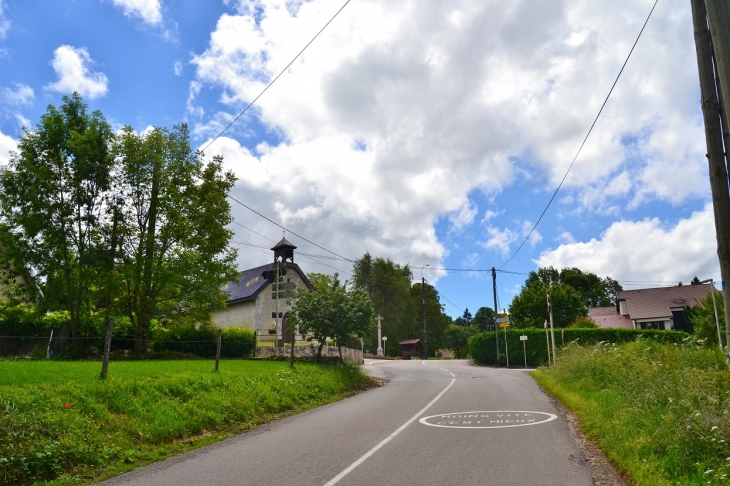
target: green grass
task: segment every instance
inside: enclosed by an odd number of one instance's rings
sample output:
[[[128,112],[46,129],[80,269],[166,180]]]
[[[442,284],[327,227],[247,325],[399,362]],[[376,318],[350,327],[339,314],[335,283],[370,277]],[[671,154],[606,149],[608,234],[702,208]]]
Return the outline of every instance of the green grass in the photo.
[[[616,346],[604,343],[591,347],[569,346],[559,357],[557,366],[550,369],[542,368],[532,373],[538,382],[577,414],[586,433],[597,441],[609,458],[638,485],[656,486],[669,485],[730,484],[730,376],[723,354],[718,350],[700,349],[691,345],[679,346],[643,340]]]
[[[29,484],[46,481],[56,484],[86,482],[120,472],[254,428],[276,417],[301,411],[334,401],[368,385],[368,379],[354,366],[327,366],[299,362],[293,370],[283,362],[226,360],[221,362],[219,373],[213,373],[214,361],[151,361],[111,362],[107,381],[99,381],[100,362],[42,362],[0,361],[0,484]]]

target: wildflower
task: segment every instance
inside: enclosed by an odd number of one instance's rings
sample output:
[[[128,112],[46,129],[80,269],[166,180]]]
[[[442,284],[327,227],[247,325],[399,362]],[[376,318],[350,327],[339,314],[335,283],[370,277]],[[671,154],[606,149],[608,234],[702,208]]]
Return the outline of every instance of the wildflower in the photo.
[[[711,429],[711,431],[713,431],[719,428],[718,426],[713,426]]]
[[[72,405],[72,403],[68,402],[70,403],[67,403],[65,404],[65,408],[70,408]]]
[[[715,471],[713,469],[709,469],[703,473],[706,475],[710,473]]]

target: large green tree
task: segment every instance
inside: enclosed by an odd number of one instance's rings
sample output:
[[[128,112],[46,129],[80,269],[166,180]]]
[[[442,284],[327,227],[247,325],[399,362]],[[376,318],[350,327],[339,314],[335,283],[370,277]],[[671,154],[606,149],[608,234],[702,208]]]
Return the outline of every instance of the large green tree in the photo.
[[[513,300],[509,308],[510,324],[513,328],[542,327],[545,321],[550,319],[547,304],[547,292],[550,291],[553,308],[553,316],[554,326],[560,328],[566,327],[579,316],[586,316],[588,309],[580,293],[569,285],[560,283],[558,272],[550,268],[531,273],[521,291]]]
[[[61,108],[50,105],[34,129],[25,129],[18,145],[18,152],[11,155],[10,163],[0,171],[0,208],[3,218],[14,235],[23,254],[23,261],[34,269],[44,284],[46,302],[66,309],[70,317],[70,331],[73,338],[77,337],[80,320],[91,304],[100,255],[106,251],[102,243],[102,229],[105,223],[106,197],[111,185],[114,162],[112,148],[114,136],[110,126],[99,111],[91,112],[78,94],[74,93],[71,97],[64,96]]]
[[[615,305],[616,301],[616,292],[622,290],[622,286],[616,281],[609,277],[601,278],[590,272],[586,272],[574,267],[566,267],[559,271],[553,267],[542,267],[535,271],[530,272],[525,283],[525,287],[540,285],[544,287],[555,285],[568,285],[578,292],[587,307],[601,307]]]
[[[414,320],[413,329],[409,331],[411,337],[422,339],[423,333],[423,308],[425,307],[429,355],[434,356],[437,351],[446,347],[445,335],[448,328],[451,323],[451,318],[443,312],[443,304],[441,304],[439,294],[433,286],[427,283],[422,289],[422,282],[416,281],[411,288],[411,305],[416,315]],[[400,353],[400,349],[397,340],[390,344],[390,337],[387,342],[390,354]],[[425,300],[425,306],[423,304]]]
[[[171,129],[155,128],[144,133],[137,133],[130,127],[125,127],[118,138],[116,154],[120,165],[115,190],[121,201],[121,241],[119,270],[121,283],[120,307],[132,322],[135,330],[135,350],[140,353],[146,352],[152,323],[163,315],[180,319],[188,318],[195,322],[207,321],[211,308],[224,306],[224,296],[220,291],[221,285],[237,276],[234,262],[236,254],[229,244],[233,232],[226,227],[232,220],[227,194],[235,183],[234,174],[222,170],[222,158],[215,156],[211,162],[203,163],[201,152],[191,150],[187,126],[183,124]]]
[[[402,266],[389,259],[379,257],[373,258],[367,252],[363,257],[355,261],[353,268],[353,284],[358,288],[362,289],[371,297],[376,314],[383,317],[382,326],[383,332],[388,338],[387,344],[389,348],[396,346],[399,341],[410,338],[420,338],[423,331],[417,332],[416,329],[420,308],[411,297],[411,289],[413,276],[410,268],[407,264]],[[378,347],[376,329],[366,333],[366,345],[374,350]]]
[[[189,318],[197,322],[209,320],[210,310],[225,303],[220,287],[235,276],[235,250],[230,249],[230,207],[226,197],[236,180],[231,172],[224,172],[220,156],[205,164],[201,153],[191,150],[187,127],[155,128],[140,134],[127,127],[117,137],[99,111],[91,112],[78,94],[72,95],[58,108],[51,105],[33,130],[26,130],[8,166],[0,169],[0,209],[4,232],[19,260],[34,271],[44,293],[40,308],[49,310],[66,309],[71,336],[98,331],[99,315],[123,317],[134,326],[137,352],[146,352],[152,322]]]
[[[339,280],[338,275],[331,276],[317,273],[313,273],[308,275],[314,289],[310,291],[297,291],[288,323],[292,332],[298,326],[300,333],[312,333],[314,338],[318,341],[317,357],[319,361],[326,338],[335,339],[337,343],[340,355],[342,359],[342,345],[365,333],[372,324],[373,309],[371,300],[364,290],[352,287],[347,289],[347,281],[343,285]]]
[[[496,322],[496,317],[495,313],[493,309],[489,307],[480,307],[474,315],[473,322],[474,326],[481,331],[494,331]]]

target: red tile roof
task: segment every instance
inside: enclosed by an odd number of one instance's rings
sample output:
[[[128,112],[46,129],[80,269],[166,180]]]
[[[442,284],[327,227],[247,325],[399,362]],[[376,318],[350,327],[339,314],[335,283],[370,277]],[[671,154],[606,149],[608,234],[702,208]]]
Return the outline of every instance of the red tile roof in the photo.
[[[685,285],[677,287],[667,287],[618,291],[617,300],[626,300],[631,320],[644,319],[667,319],[672,317],[671,308],[679,308],[696,305],[697,301],[705,297],[711,290],[711,284],[702,284],[698,285]]]
[[[618,313],[615,306],[611,306],[609,307],[604,307],[590,308],[589,310],[588,317],[596,323],[599,328],[624,328],[633,329],[633,324],[631,320],[628,316],[623,316]]]

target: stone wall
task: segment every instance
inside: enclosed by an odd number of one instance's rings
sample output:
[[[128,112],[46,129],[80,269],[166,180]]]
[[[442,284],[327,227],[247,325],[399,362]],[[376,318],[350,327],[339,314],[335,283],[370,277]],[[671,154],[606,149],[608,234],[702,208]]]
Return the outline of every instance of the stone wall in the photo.
[[[362,365],[364,361],[362,352],[359,350],[342,347],[342,354],[344,361]],[[304,357],[312,357],[316,356],[316,346],[295,346],[295,356]],[[275,355],[276,349],[274,346],[264,346],[256,348],[256,357],[267,357]],[[322,351],[322,355],[334,358],[339,356],[338,348],[335,346],[325,346]],[[280,355],[285,356],[290,356],[290,346],[285,346],[280,349]]]

